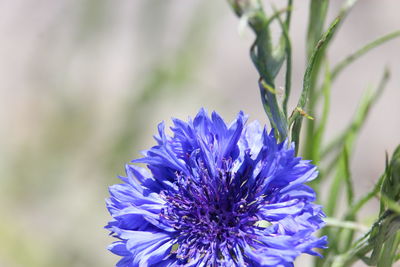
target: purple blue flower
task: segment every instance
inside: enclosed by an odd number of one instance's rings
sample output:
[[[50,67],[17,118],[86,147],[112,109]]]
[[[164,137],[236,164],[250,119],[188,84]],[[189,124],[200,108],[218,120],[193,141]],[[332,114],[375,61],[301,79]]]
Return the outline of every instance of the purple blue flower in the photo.
[[[110,186],[111,197],[107,200],[107,207],[113,218],[106,227],[118,240],[109,246],[109,250],[122,257],[116,266],[130,267],[138,266],[292,266],[296,257],[303,253],[314,255],[320,255],[317,250],[326,247],[326,237],[316,237],[314,232],[324,225],[321,207],[313,203],[316,197],[314,191],[306,183],[317,177],[317,169],[310,162],[295,156],[294,145],[286,141],[278,144],[272,131],[269,133],[256,122],[246,125],[247,118],[241,111],[229,127],[215,111],[209,117],[203,108],[193,120],[186,122],[173,118],[172,136],[166,135],[164,123],[158,125],[157,145],[144,152],[144,157],[133,161],[133,163],[146,163],[148,170],[134,165],[126,165],[126,177],[120,177],[124,183]]]

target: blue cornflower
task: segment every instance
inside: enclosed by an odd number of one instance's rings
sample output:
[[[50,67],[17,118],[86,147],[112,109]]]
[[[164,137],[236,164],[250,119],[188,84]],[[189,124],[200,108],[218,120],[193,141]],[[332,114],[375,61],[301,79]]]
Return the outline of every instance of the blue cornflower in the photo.
[[[107,200],[107,206],[114,219],[106,226],[118,240],[108,247],[112,252],[123,257],[116,266],[293,266],[293,260],[302,253],[320,255],[313,248],[324,248],[326,244],[326,237],[318,238],[313,233],[324,225],[321,207],[313,203],[315,199],[315,192],[304,184],[317,177],[317,169],[307,161],[295,156],[294,146],[286,141],[278,144],[272,131],[269,133],[256,122],[245,125],[247,118],[241,111],[233,122],[228,127],[217,113],[213,112],[210,118],[203,108],[192,121],[186,122],[174,118],[173,136],[166,135],[163,122],[158,127],[157,145],[144,152],[144,157],[133,161],[135,163],[145,163],[150,171],[134,165],[126,165],[127,177],[120,177],[124,183],[110,186],[111,197]]]

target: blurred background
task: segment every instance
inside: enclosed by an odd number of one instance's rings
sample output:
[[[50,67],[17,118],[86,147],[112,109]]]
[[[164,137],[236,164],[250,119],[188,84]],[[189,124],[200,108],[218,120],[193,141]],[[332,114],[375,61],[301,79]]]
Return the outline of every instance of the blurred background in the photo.
[[[248,51],[254,37],[247,29],[238,34],[238,21],[225,1],[205,0],[180,1],[176,0],[109,1],[105,0],[38,0],[34,1],[14,0],[1,0],[0,5],[0,208],[0,266],[113,266],[118,258],[107,251],[106,247],[113,240],[103,228],[110,218],[103,200],[108,197],[107,186],[118,182],[117,175],[124,175],[124,164],[139,156],[140,151],[153,145],[152,135],[156,132],[157,123],[164,120],[170,125],[170,116],[185,119],[196,114],[200,107],[217,111],[228,121],[243,109],[254,120],[267,123],[259,98],[256,72],[250,61]],[[390,66],[392,77],[385,92],[371,113],[358,142],[352,164],[357,196],[370,189],[383,171],[386,151],[391,153],[400,141],[400,40],[395,40],[375,50],[354,64],[342,75],[334,87],[327,141],[342,130],[351,119],[362,93],[369,87],[377,84],[385,66]],[[361,0],[348,17],[334,42],[329,55],[332,62],[337,62],[366,43],[389,32],[400,29],[400,2],[389,0]],[[293,21],[291,30],[294,59],[292,108],[297,99],[305,66],[305,38],[309,1],[294,1]],[[331,1],[330,19],[338,12],[340,1]],[[365,214],[374,214],[373,204]]]

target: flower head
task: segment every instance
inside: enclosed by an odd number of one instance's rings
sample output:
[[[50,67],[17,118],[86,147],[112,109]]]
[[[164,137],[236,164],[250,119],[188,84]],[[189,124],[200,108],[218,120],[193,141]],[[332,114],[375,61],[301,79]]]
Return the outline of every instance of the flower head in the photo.
[[[162,122],[158,128],[157,145],[144,152],[144,157],[132,162],[147,164],[149,171],[134,165],[126,165],[127,177],[120,177],[124,183],[110,186],[111,197],[107,200],[107,206],[114,219],[106,226],[118,240],[108,247],[112,252],[123,257],[116,266],[293,266],[293,260],[302,253],[320,255],[313,248],[324,248],[326,244],[326,237],[318,238],[312,234],[323,225],[321,207],[313,203],[315,196],[314,190],[303,184],[317,177],[316,167],[294,155],[294,146],[286,141],[277,145],[273,132],[269,133],[256,122],[246,125],[246,116],[241,112],[233,122],[228,126],[217,113],[213,112],[210,118],[203,108],[192,121],[186,122],[177,119],[173,119],[172,136],[167,136]]]

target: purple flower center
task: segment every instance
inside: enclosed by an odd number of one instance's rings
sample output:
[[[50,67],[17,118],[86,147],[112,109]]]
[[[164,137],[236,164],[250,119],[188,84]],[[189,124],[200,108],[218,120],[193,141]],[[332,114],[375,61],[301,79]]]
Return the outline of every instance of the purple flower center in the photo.
[[[178,233],[176,238],[178,247],[176,252],[178,258],[187,260],[194,257],[194,253],[199,253],[206,252],[211,250],[218,253],[221,249],[226,248],[230,249],[236,246],[239,241],[245,239],[249,242],[252,237],[252,229],[256,227],[255,223],[260,220],[255,215],[260,204],[265,203],[264,197],[254,198],[255,193],[248,190],[245,179],[241,179],[237,177],[233,178],[235,174],[231,172],[231,160],[226,160],[218,170],[217,177],[211,178],[207,169],[203,167],[200,168],[201,171],[195,175],[186,175],[177,174],[177,190],[173,193],[170,191],[163,191],[161,194],[167,203],[166,208],[162,210],[161,217],[164,221],[175,229]]]

